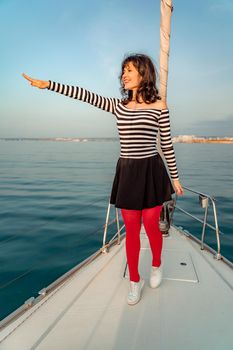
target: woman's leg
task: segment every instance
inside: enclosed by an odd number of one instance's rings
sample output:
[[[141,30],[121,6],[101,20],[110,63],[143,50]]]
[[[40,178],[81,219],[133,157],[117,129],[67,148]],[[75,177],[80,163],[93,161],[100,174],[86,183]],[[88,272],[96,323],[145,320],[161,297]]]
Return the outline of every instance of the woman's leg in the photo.
[[[135,210],[121,209],[121,211],[125,226],[126,230],[126,253],[129,272],[130,277],[130,281],[139,282],[140,276],[138,270],[139,257],[140,249],[140,240],[141,218],[141,210]]]
[[[152,266],[159,267],[161,263],[161,254],[162,250],[163,238],[162,234],[159,228],[159,222],[160,214],[162,207],[162,205],[151,208],[145,209],[142,210],[143,223],[149,240],[153,258],[152,262]]]

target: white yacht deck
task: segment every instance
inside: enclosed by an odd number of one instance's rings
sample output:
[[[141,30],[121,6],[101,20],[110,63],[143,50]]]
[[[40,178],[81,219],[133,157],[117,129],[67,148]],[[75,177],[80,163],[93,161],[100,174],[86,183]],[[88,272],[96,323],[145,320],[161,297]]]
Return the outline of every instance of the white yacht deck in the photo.
[[[222,261],[217,261],[209,251],[200,251],[200,246],[173,226],[170,230],[170,236],[163,239],[163,247],[162,258],[164,262],[164,273],[162,283],[157,289],[151,289],[148,284],[151,261],[151,253],[147,237],[142,230],[141,237],[140,268],[141,277],[145,279],[145,284],[140,302],[132,307],[128,305],[126,299],[128,291],[128,276],[126,268],[125,245],[125,240],[111,248],[108,254],[102,254],[95,260],[80,270],[70,279],[30,309],[0,333],[0,349],[7,350],[25,350],[30,349],[51,350],[55,349],[116,350],[135,349],[179,350],[183,349],[192,350],[203,349],[220,350],[233,350],[233,334],[232,330],[233,312],[233,276],[232,269]]]

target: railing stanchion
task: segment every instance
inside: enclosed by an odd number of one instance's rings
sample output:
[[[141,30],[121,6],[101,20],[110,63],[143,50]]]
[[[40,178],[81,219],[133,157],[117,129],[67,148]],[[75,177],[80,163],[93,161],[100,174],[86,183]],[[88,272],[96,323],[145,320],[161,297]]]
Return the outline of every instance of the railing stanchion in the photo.
[[[119,246],[120,242],[120,232],[119,217],[118,210],[116,207],[116,217],[117,227],[118,237],[118,241],[117,243]]]
[[[212,202],[214,215],[215,221],[216,232],[217,248],[217,252],[216,256],[215,256],[217,260],[220,260],[221,258],[220,247],[220,243],[219,230],[217,216],[217,212],[215,203],[215,199],[213,198]]]
[[[111,205],[109,201],[107,212],[105,225],[104,229],[103,242],[103,247],[102,251],[103,253],[107,253],[108,251],[105,245],[106,245],[106,237],[107,233],[108,225],[110,210]]]
[[[204,198],[206,199],[205,206],[204,220],[202,229],[201,244],[201,249],[204,250],[204,243],[205,231],[207,222],[208,210],[208,198]]]

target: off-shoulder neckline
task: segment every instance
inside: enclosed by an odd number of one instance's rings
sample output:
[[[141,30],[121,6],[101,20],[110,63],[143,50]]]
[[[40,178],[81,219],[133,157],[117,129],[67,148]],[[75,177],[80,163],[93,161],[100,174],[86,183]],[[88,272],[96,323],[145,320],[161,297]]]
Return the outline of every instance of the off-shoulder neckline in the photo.
[[[155,108],[130,108],[125,106],[122,102],[121,100],[120,102],[121,106],[128,110],[137,111],[153,110],[160,111],[169,111],[169,109],[167,108],[161,108],[163,109]]]

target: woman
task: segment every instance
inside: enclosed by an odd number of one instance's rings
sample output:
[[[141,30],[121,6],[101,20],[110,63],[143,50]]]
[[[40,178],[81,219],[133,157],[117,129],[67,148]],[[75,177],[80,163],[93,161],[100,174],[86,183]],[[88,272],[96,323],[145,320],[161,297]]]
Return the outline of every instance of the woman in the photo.
[[[150,287],[155,288],[160,285],[162,278],[162,267],[161,256],[163,239],[159,226],[159,218],[163,203],[171,199],[171,195],[175,192],[179,195],[183,195],[183,189],[179,181],[174,150],[171,139],[169,113],[166,103],[160,99],[156,85],[156,71],[150,58],[142,54],[135,54],[125,58],[122,63],[120,78],[121,85],[122,99],[102,97],[87,90],[79,87],[70,86],[50,81],[45,81],[33,79],[24,74],[23,75],[33,86],[43,89],[45,88],[91,104],[106,111],[110,112],[116,116],[121,146],[121,153],[116,168],[116,172],[112,188],[110,203],[121,209],[122,216],[126,227],[126,253],[130,279],[127,301],[129,305],[135,305],[140,299],[144,281],[140,276],[138,270],[140,247],[140,232],[142,220],[149,240],[153,258],[150,277]],[[158,129],[160,131],[161,147],[169,169],[171,180],[168,175],[163,161],[156,148],[156,141]]]

